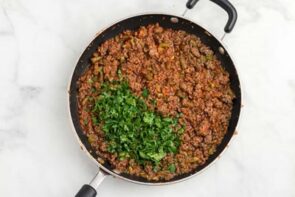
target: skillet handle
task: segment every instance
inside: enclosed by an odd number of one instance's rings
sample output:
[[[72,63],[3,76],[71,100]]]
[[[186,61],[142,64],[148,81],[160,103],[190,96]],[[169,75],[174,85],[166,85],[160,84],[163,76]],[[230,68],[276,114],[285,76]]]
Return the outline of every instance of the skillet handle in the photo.
[[[91,186],[87,184],[86,184],[84,185],[83,185],[81,189],[79,191],[75,196],[76,197],[96,197],[97,193],[95,189]]]
[[[234,6],[227,0],[210,0],[215,3],[225,10],[227,12],[228,16],[228,20],[226,25],[224,29],[224,30],[226,33],[230,33],[233,29],[236,23],[238,17],[237,12]],[[199,0],[188,0],[186,6],[188,9],[192,9],[196,4]]]
[[[192,9],[196,4],[199,0],[188,0],[187,5],[186,3],[186,7],[189,9]]]
[[[97,189],[101,182],[103,181],[107,174],[100,170],[99,170],[95,177],[93,179],[90,183],[91,184],[86,184],[82,186],[82,187],[79,191],[75,196],[76,197],[96,197],[97,193],[96,189]]]

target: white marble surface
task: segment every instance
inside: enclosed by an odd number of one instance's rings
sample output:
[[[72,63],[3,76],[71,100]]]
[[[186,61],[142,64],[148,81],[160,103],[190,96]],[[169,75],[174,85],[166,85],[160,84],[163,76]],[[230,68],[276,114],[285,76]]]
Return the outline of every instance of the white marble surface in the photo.
[[[105,1],[95,0],[0,0],[0,172],[0,196],[11,197],[56,197],[73,196],[83,183],[87,183],[97,171],[95,164],[81,151],[71,130],[67,108],[67,84],[78,57],[97,32],[111,23],[124,17],[145,12],[164,12],[179,15],[183,12],[186,0],[127,0],[123,1],[109,0]],[[262,196],[267,197],[281,196],[286,197],[295,196],[295,63],[294,59],[295,33],[295,0],[231,0],[238,10],[239,18],[235,30],[225,38],[225,42],[232,54],[239,72],[243,90],[243,100],[244,106],[238,128],[238,132],[229,148],[217,162],[203,173],[185,182],[169,186],[151,187],[137,185],[110,177],[103,182],[99,189],[99,196],[124,196],[128,197],[149,196],[174,197],[178,196],[197,197],[237,196],[246,197]],[[200,24],[220,38],[226,17],[223,11],[209,1],[201,0],[193,11],[188,12],[187,17]]]

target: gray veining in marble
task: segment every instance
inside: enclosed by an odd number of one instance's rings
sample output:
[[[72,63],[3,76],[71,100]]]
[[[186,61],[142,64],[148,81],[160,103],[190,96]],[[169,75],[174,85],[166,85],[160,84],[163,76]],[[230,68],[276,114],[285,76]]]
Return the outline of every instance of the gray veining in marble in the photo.
[[[76,0],[0,0],[0,146],[0,196],[15,197],[24,196],[61,197],[74,195],[81,185],[90,181],[97,171],[96,166],[81,150],[72,132],[67,109],[67,85],[78,57],[97,32],[122,18],[142,13],[161,12],[181,15],[184,10],[185,0],[128,0],[124,1]],[[231,0],[238,10],[239,17],[236,27],[233,32],[226,37],[224,41],[236,63],[242,84],[244,105],[238,127],[238,132],[229,148],[215,164],[200,175],[185,182],[170,186],[156,187],[140,186],[109,177],[102,184],[99,191],[99,196],[125,196],[132,197],[145,196],[174,197],[178,196],[199,197],[233,196],[248,197],[262,196],[267,197],[274,197],[278,196],[295,197],[295,64],[294,57],[295,35],[295,0]],[[216,36],[220,38],[227,18],[224,12],[209,1],[201,0],[193,10],[188,12],[186,17],[205,27]]]

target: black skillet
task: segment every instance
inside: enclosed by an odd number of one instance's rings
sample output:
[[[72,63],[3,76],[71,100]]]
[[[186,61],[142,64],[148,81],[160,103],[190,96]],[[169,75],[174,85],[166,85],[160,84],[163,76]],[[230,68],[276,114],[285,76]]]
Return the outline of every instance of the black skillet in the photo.
[[[84,185],[76,195],[78,197],[95,197],[97,193],[96,189],[106,175],[111,175],[131,182],[148,185],[160,185],[174,183],[188,179],[208,166],[223,152],[233,135],[239,118],[241,103],[241,95],[240,84],[236,69],[234,64],[228,53],[221,43],[205,29],[193,22],[178,16],[163,14],[144,14],[125,19],[109,27],[99,34],[88,46],[81,56],[76,66],[70,83],[69,98],[70,111],[73,124],[80,144],[84,151],[95,161],[98,166],[99,171],[89,185]],[[189,173],[179,175],[170,180],[150,181],[144,178],[122,173],[120,174],[114,171],[114,168],[106,161],[103,165],[97,161],[99,157],[91,147],[80,126],[77,103],[77,81],[82,74],[86,71],[91,64],[90,59],[92,55],[97,49],[97,47],[105,41],[115,36],[128,29],[131,30],[135,30],[142,26],[143,26],[158,23],[165,28],[171,28],[177,30],[183,30],[191,34],[194,34],[200,38],[202,42],[212,49],[224,68],[230,74],[231,88],[236,96],[233,102],[232,115],[229,122],[228,130],[224,138],[214,154],[210,156],[206,163],[198,167]],[[230,2],[226,0],[210,0],[224,9],[228,15],[228,20],[224,29],[225,33],[230,33],[234,27],[237,19],[237,12]],[[189,0],[186,5],[187,9],[191,9],[199,0]]]

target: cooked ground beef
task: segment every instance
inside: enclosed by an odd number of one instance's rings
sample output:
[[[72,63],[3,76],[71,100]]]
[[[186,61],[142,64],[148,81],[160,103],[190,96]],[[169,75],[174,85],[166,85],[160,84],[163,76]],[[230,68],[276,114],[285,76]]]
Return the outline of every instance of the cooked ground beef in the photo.
[[[199,38],[180,30],[165,29],[157,24],[139,28],[137,31],[126,31],[103,43],[92,56],[92,64],[78,82],[79,88],[78,101],[80,123],[93,148],[100,157],[99,162],[109,162],[117,171],[143,177],[149,180],[168,180],[179,174],[187,173],[206,162],[209,156],[213,154],[227,131],[229,120],[231,116],[232,102],[234,95],[230,87],[229,74],[224,70],[211,49],[202,43]],[[181,137],[181,143],[177,154],[167,154],[161,161],[158,170],[153,169],[152,165],[140,165],[133,159],[120,160],[117,154],[108,152],[107,146],[101,126],[95,126],[91,117],[91,110],[93,106],[93,99],[98,97],[101,84],[106,81],[118,80],[119,75],[125,78],[134,94],[140,97],[144,89],[148,90],[149,94],[145,101],[149,108],[167,117],[175,117],[180,114],[179,122],[186,127]],[[173,163],[173,172],[167,170]]]

